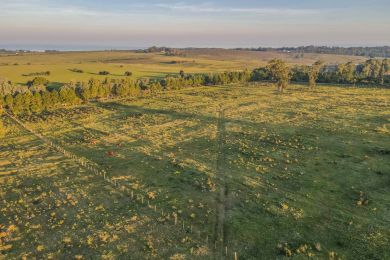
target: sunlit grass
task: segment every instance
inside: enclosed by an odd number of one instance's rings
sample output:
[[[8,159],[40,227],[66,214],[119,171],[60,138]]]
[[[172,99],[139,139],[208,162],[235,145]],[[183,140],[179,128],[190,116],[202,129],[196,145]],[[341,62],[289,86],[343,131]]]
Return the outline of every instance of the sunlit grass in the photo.
[[[124,186],[146,194],[145,202],[134,201],[117,189],[71,160],[65,158],[10,122],[6,122],[11,137],[1,140],[0,159],[1,231],[5,238],[0,250],[6,257],[73,258],[108,258],[205,259],[214,257],[213,240],[219,177],[216,169],[217,153],[217,125],[220,106],[225,109],[224,159],[222,166],[228,189],[226,197],[226,244],[230,259],[236,251],[241,259],[273,259],[287,256],[344,259],[362,258],[371,259],[385,259],[389,257],[390,228],[388,222],[390,216],[389,177],[389,143],[390,115],[389,110],[390,91],[386,89],[350,88],[322,86],[311,92],[304,86],[292,86],[282,95],[277,94],[274,87],[259,85],[192,88],[149,97],[89,104],[82,107],[60,110],[45,117],[36,116],[34,122],[25,121],[27,125],[75,154],[89,159],[107,170],[109,177],[115,180],[119,187]],[[186,224],[183,233],[182,220]]]

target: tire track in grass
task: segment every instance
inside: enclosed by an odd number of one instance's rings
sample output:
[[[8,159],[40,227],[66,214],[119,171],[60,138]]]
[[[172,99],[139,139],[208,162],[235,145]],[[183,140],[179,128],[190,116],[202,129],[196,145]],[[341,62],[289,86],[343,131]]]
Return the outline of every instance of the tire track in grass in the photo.
[[[225,250],[227,247],[227,237],[226,216],[228,208],[228,195],[229,189],[226,181],[225,160],[226,157],[224,148],[225,144],[225,129],[224,114],[225,110],[221,107],[219,113],[218,121],[217,126],[217,157],[216,161],[217,185],[219,191],[216,200],[216,217],[214,229],[214,235],[215,251],[216,257],[222,259],[225,254],[228,254]]]

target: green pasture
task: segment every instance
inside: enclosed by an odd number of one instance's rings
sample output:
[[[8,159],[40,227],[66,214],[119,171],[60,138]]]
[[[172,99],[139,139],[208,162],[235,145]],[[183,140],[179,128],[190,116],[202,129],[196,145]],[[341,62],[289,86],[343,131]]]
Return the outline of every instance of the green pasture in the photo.
[[[0,209],[0,227],[5,237],[0,247],[1,254],[6,258],[35,258],[172,259],[234,259],[234,252],[241,259],[386,259],[390,257],[390,206],[390,163],[390,90],[385,89],[321,86],[310,92],[306,86],[296,85],[290,86],[283,95],[278,94],[273,86],[257,84],[192,88],[137,98],[88,103],[78,107],[71,107],[40,115],[22,118],[26,125],[78,156],[86,158],[107,170],[107,175],[119,185],[149,196],[148,203],[131,200],[130,196],[51,148],[7,119],[8,137],[0,140]],[[131,70],[141,76],[148,71],[158,71],[157,76],[167,72],[171,65],[144,64]],[[135,65],[104,64],[106,69],[118,74]],[[99,70],[100,64],[81,64],[76,66],[89,71]],[[223,242],[217,233],[218,225],[223,228]],[[178,216],[178,224],[173,222],[174,213]],[[187,70],[201,70],[194,65]],[[7,66],[0,66],[0,74]],[[170,72],[179,70],[179,65]]]

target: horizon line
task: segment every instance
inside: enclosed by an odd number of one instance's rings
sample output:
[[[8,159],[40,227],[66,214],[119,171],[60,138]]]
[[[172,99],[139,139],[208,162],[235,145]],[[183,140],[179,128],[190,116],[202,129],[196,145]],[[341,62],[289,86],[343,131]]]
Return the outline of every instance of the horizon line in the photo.
[[[37,44],[25,45],[20,44],[18,48],[19,43],[12,47],[8,44],[4,46],[0,45],[0,50],[5,51],[25,51],[34,52],[57,51],[61,52],[96,51],[129,51],[146,50],[153,47],[161,48],[182,49],[215,49],[236,50],[240,49],[247,50],[252,50],[264,48],[265,49],[273,49],[277,50],[286,49],[295,49],[303,47],[310,47],[341,48],[390,48],[390,45],[323,45],[317,45],[313,44],[305,45],[297,45],[275,46],[268,46],[264,45],[254,46],[239,46],[235,47],[213,46],[188,46],[178,47],[166,45],[162,45],[136,46],[125,47],[125,46],[112,47],[108,46],[84,45],[77,44],[77,46],[71,45],[65,45],[61,46],[57,45],[45,45]]]

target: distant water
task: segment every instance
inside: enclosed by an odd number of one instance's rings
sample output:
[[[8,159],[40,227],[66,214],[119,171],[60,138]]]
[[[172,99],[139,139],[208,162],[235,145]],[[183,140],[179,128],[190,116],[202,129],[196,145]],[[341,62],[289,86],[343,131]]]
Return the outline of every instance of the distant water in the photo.
[[[151,46],[113,46],[91,45],[61,45],[29,44],[10,44],[4,45],[0,44],[0,49],[13,50],[19,50],[42,51],[47,50],[70,51],[90,51],[97,50],[95,51],[110,50],[132,50],[145,49]]]

